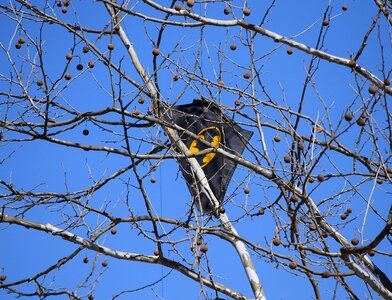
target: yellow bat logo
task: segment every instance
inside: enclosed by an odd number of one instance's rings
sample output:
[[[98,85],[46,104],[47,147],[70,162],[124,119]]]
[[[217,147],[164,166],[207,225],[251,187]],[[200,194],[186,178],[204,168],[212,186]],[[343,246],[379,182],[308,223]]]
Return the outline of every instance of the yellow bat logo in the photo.
[[[200,139],[206,140],[206,135],[207,137],[207,141],[211,143],[213,147],[218,148],[222,137],[221,132],[218,127],[212,126],[201,130],[198,134],[197,134]],[[202,159],[203,164],[200,164],[202,168],[209,164],[214,157],[215,157],[216,153],[207,153]],[[200,151],[198,147],[198,142],[197,140],[193,140],[189,148],[189,149],[191,153],[196,153]],[[202,145],[200,146],[204,147],[206,146]]]

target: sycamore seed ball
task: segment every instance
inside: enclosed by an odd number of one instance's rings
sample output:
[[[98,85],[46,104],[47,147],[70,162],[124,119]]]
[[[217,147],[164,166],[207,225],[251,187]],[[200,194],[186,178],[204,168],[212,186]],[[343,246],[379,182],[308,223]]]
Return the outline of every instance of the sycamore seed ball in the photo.
[[[187,0],[187,6],[189,7],[193,7],[194,5],[194,0]]]
[[[249,16],[251,13],[251,12],[250,8],[245,8],[243,11],[243,12],[245,16]]]
[[[332,274],[328,271],[325,271],[321,274],[322,278],[329,278],[331,275]]]
[[[281,241],[279,237],[275,237],[272,241],[274,246],[279,246],[281,243]]]
[[[359,244],[359,241],[357,237],[355,237],[351,240],[351,244],[355,246]]]
[[[160,50],[158,48],[154,48],[152,51],[152,53],[154,56],[158,56],[160,54]]]
[[[370,94],[376,94],[377,90],[377,87],[375,85],[371,85],[373,86],[370,86],[368,90]]]
[[[361,118],[357,119],[356,123],[358,123],[356,124],[362,127],[364,127],[366,124],[366,122],[364,118],[363,117],[359,117]]]
[[[203,245],[200,247],[200,251],[204,253],[208,251],[208,246],[207,245]]]
[[[353,119],[353,115],[351,113],[347,113],[347,115],[346,113],[344,117],[346,121],[351,121]]]
[[[297,262],[293,261],[292,260],[289,264],[289,268],[292,269],[296,269],[297,265]]]

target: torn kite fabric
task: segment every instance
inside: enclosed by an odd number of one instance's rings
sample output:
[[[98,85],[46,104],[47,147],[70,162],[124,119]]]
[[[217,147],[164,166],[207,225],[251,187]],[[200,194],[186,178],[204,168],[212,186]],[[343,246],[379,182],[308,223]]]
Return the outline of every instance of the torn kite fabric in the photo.
[[[254,132],[242,128],[236,124],[220,110],[218,106],[212,102],[201,100],[194,100],[193,103],[171,107],[165,116],[166,120],[179,126],[195,134],[200,138],[211,143],[214,147],[223,149],[240,157]],[[237,164],[218,153],[211,152],[196,158],[202,168],[212,190],[219,203],[222,203],[227,189],[234,172]],[[194,175],[190,166],[186,159],[182,157],[179,161],[180,168],[190,191],[195,198],[200,200],[201,207],[205,213],[211,213],[213,209],[208,196],[199,183],[194,179]],[[191,137],[185,132],[179,131],[179,136],[192,154],[210,148],[201,142]]]

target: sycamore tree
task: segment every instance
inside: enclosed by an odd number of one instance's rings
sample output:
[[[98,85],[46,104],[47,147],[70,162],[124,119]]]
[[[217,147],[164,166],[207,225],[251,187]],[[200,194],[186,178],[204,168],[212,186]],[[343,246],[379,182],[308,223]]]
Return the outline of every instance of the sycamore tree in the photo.
[[[70,1],[2,0],[0,4],[0,165],[0,298],[5,299],[134,299],[392,299],[391,267],[391,194],[392,116],[390,111],[392,59],[391,43],[392,3],[386,0],[362,1],[252,1],[74,0]],[[220,137],[211,140],[164,116],[179,105],[191,103],[195,98],[222,114],[221,122],[253,133],[243,152],[234,152],[222,145]],[[203,164],[218,158],[238,165],[223,196],[218,196]],[[184,138],[199,144],[198,148],[188,146]],[[200,204],[202,193],[210,209]],[[178,166],[187,165],[187,173]],[[205,122],[202,116],[194,122]]]

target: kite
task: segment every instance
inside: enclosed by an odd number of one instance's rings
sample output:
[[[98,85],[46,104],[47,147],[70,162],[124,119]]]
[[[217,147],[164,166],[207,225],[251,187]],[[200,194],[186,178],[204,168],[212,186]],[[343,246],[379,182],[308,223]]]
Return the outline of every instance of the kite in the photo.
[[[213,147],[222,149],[236,155],[241,155],[253,133],[236,125],[234,121],[224,114],[217,105],[209,101],[195,99],[193,103],[171,107],[165,117],[165,119],[198,136],[198,138],[209,142]],[[206,154],[197,156],[196,158],[208,181],[212,191],[219,202],[222,203],[227,189],[236,167],[237,163],[216,152],[210,152]],[[195,198],[200,200],[202,211],[210,214],[214,209],[211,204],[208,196],[199,183],[195,180],[190,166],[186,158],[180,158],[179,161],[180,168],[191,193]],[[184,131],[179,131],[179,136],[191,153],[197,153],[210,147],[204,144],[199,140],[192,137]]]

